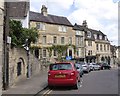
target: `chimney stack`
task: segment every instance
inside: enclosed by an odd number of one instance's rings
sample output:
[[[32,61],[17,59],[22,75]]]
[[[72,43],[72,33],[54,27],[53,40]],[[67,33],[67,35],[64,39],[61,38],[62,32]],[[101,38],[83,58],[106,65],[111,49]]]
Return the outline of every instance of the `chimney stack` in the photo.
[[[85,27],[88,27],[86,20],[84,20],[82,24],[84,28]]]
[[[47,16],[47,7],[44,5],[42,5],[41,12],[42,15]]]

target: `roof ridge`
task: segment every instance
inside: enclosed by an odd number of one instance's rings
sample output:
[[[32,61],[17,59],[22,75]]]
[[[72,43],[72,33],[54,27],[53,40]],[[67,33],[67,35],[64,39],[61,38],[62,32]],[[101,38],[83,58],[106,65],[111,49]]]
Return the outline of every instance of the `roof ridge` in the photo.
[[[55,15],[52,14],[48,14],[48,16],[53,16],[60,17],[67,18],[67,17]],[[29,12],[31,12],[39,14],[40,14],[42,13],[31,11]]]
[[[73,26],[70,21],[69,21],[67,17],[60,16],[49,14],[47,16],[43,16],[42,14],[38,12],[30,11],[31,15],[30,16],[31,20],[39,21],[44,22],[56,24],[64,25],[69,26]],[[33,17],[33,15],[34,15],[34,16]]]

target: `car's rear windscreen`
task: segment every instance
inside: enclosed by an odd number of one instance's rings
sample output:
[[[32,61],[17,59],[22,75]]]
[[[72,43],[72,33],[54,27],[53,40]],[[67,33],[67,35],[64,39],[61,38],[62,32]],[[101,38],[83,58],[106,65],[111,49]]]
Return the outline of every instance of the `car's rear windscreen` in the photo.
[[[60,64],[51,64],[50,66],[50,70],[71,70],[72,69],[72,65],[68,63],[63,63],[65,64],[61,63],[58,63]]]

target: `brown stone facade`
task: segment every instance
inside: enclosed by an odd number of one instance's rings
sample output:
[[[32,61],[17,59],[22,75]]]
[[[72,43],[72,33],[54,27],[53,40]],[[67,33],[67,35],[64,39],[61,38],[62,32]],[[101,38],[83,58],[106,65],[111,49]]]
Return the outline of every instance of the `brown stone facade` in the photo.
[[[71,39],[71,45],[75,45],[75,30],[73,30],[73,28],[69,26],[64,26],[68,28],[67,29],[66,32],[60,31],[59,32],[59,28],[61,25],[54,24],[44,23],[45,25],[45,29],[43,30],[38,29],[39,32],[39,36],[38,40],[36,44],[32,44],[31,46],[37,46],[39,49],[40,47],[39,52],[39,57],[37,58],[41,59],[45,58],[43,59],[48,59],[49,57],[49,53],[46,49],[46,57],[43,56],[44,52],[42,51],[47,47],[49,47],[53,45],[66,45],[70,43],[69,40],[70,37]],[[69,52],[71,51],[72,57],[75,57],[74,51],[73,47],[69,47],[67,51],[67,55],[69,56]],[[32,21],[30,23],[31,28],[32,27],[36,27],[38,22]],[[57,61],[55,60],[57,57],[58,56],[54,56],[53,53],[52,51],[52,53],[51,60],[49,61],[53,62]],[[64,37],[64,44],[61,44],[61,38]],[[46,37],[46,41],[45,43],[43,39],[44,35]],[[56,43],[54,43],[54,37],[56,37]],[[41,23],[40,21],[39,23]]]

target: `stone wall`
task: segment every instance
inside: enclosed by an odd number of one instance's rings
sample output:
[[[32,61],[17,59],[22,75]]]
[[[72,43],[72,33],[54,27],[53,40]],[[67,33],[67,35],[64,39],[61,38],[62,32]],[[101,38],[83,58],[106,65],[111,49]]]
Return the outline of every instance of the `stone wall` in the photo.
[[[26,50],[21,48],[13,48],[9,50],[9,86],[11,86],[17,83],[18,82],[19,82],[26,79],[27,77],[27,72],[28,58]],[[41,72],[41,65],[39,61],[30,53],[29,56],[29,63],[31,67],[31,74],[30,78],[32,78],[32,77],[40,72]],[[20,71],[20,75],[19,73],[18,71]]]

